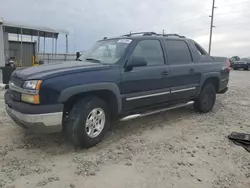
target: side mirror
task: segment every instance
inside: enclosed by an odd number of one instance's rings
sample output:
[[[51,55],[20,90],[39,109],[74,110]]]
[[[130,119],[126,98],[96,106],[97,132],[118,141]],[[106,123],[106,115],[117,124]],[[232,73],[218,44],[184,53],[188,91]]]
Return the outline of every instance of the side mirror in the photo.
[[[128,65],[128,66],[133,67],[137,67],[146,66],[147,64],[147,62],[145,58],[143,57],[141,57],[137,56],[138,57],[135,56],[134,58],[133,56]]]

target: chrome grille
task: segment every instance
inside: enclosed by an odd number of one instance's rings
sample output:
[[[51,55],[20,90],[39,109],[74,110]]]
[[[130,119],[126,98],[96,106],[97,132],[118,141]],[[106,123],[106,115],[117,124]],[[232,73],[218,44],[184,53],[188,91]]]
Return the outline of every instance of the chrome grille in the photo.
[[[21,101],[21,93],[17,91],[11,89],[11,84],[13,84],[18,87],[22,87],[23,84],[23,80],[22,80],[16,76],[11,75],[13,76],[11,76],[10,87],[10,96],[11,96],[13,100],[17,101]]]
[[[10,90],[10,96],[11,96],[13,100],[17,101],[21,101],[21,93],[20,93],[16,91]]]

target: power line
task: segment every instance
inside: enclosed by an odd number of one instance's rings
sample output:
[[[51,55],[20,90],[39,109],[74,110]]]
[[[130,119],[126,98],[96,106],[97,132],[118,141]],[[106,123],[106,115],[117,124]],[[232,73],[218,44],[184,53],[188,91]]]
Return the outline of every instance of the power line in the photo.
[[[173,27],[171,26],[176,26],[184,24],[190,22],[203,19],[208,18],[209,17],[205,16],[195,19],[186,20],[182,22],[167,24],[168,25],[164,25],[165,31],[167,29],[165,27],[168,26]],[[159,25],[155,25],[153,26],[157,26]],[[134,31],[136,31],[135,29]]]
[[[245,25],[249,23],[250,25],[250,22],[245,22],[243,23],[231,24],[221,25],[217,25],[216,28],[221,28],[230,26],[231,27],[239,25]],[[208,29],[206,28],[199,28],[201,29],[188,30],[184,32],[180,32],[179,34],[185,35],[189,33],[195,32],[196,33],[200,31],[204,31]]]
[[[199,18],[187,20],[183,20],[183,18],[184,19],[188,16],[195,16],[204,14],[204,12],[200,12],[200,13],[187,14],[187,15],[182,17],[177,20],[174,20],[175,21],[173,22],[178,22],[178,23],[174,24],[172,24],[173,20],[170,21],[168,21],[158,22],[157,25],[154,24],[153,26],[157,26],[161,24],[162,24],[171,23],[171,24],[166,25],[164,26],[174,25],[178,25],[183,23],[188,22],[195,20],[206,18],[207,18],[207,16],[203,16]],[[137,31],[143,29],[141,26],[140,28],[134,29],[133,30],[133,31]],[[182,19],[183,21],[184,22],[180,22],[177,21],[182,21]]]
[[[235,3],[227,5],[219,5],[218,8],[221,7],[222,7],[222,8],[236,5],[241,4],[250,3],[250,1],[245,1],[243,2]]]
[[[218,27],[225,27],[229,26],[242,25],[250,24],[250,22],[245,22],[243,23],[231,24],[221,25],[216,26]]]
[[[185,21],[174,24],[170,24],[164,26],[166,26],[179,25],[185,23],[194,21],[206,18],[209,18],[206,16],[205,16],[198,18],[194,19],[186,20]]]
[[[170,26],[183,24],[184,23],[193,21],[202,19],[207,18],[207,16],[203,16],[195,19],[185,20],[182,22],[181,22],[174,24],[170,24],[164,26]],[[229,14],[237,12],[246,11],[250,11],[248,10],[236,10],[238,11],[233,11],[228,13],[224,13],[216,14],[214,15],[218,16],[226,14]],[[216,7],[215,7],[213,8],[218,8]],[[167,23],[169,23],[168,21]]]
[[[236,12],[236,13],[239,12],[249,11],[249,9],[246,9],[242,10],[238,10],[229,12],[216,14],[216,16],[228,14],[232,14]]]
[[[245,29],[240,32],[243,33],[248,32],[249,34],[250,29],[249,27],[249,29]],[[226,35],[230,36],[234,36],[234,37],[239,35],[235,35],[235,33],[229,33]],[[249,35],[245,35],[244,37],[246,41],[246,37],[248,40],[249,36]]]
[[[184,35],[188,33],[201,31],[208,30],[207,28],[203,28],[205,29],[200,29],[190,30],[183,32],[179,33]]]
[[[213,0],[212,7],[212,12],[210,17],[211,17],[210,29],[209,36],[209,54],[211,53],[212,39],[213,32],[213,28],[215,27],[213,24],[214,20],[214,16],[219,16],[229,14],[233,14],[239,12],[250,11],[246,9],[242,10],[236,10],[228,12],[216,14],[215,14],[214,10],[218,7],[215,7],[215,0]],[[200,15],[204,14],[204,12],[200,13],[189,14],[178,19],[179,20],[173,20],[169,21],[165,22],[167,21],[157,23],[157,25],[154,24],[154,26],[158,26],[159,24],[163,24],[170,23],[166,25],[164,26],[174,26],[183,24],[188,22],[192,22],[193,21],[203,19],[208,17],[206,16],[202,16],[194,19],[184,20],[182,20],[189,16],[193,16]],[[222,7],[222,8],[236,5],[246,3],[250,3],[250,1],[243,1],[245,2],[241,2],[227,5],[223,6]],[[239,23],[239,24],[221,25],[217,26],[220,27],[218,28],[230,26],[248,24],[246,23]],[[192,32],[203,31],[208,29],[197,29],[195,30],[190,30],[186,32],[183,32],[183,34],[184,34]],[[176,23],[174,22],[179,21],[180,22]],[[139,29],[138,29],[136,30],[141,30]]]
[[[156,27],[164,24],[164,27],[169,26],[174,26],[182,24],[189,22],[190,22],[201,19],[208,18],[206,17],[200,17],[202,18],[194,19],[187,20],[180,22],[176,23],[178,22],[172,22],[174,23],[166,22],[158,23],[156,24],[158,25],[154,24],[150,26]],[[170,23],[166,25],[165,24],[165,23]],[[142,29],[141,27],[140,29],[136,29],[138,30]]]
[[[231,27],[239,25],[243,25],[250,24],[250,22],[246,22],[237,24],[232,24],[220,25],[216,26],[216,28],[220,28],[223,27],[221,28],[226,27],[231,26]],[[208,29],[206,28],[202,28],[200,29],[190,30],[183,32],[179,33],[181,34],[185,34],[188,33],[201,31],[206,30]]]

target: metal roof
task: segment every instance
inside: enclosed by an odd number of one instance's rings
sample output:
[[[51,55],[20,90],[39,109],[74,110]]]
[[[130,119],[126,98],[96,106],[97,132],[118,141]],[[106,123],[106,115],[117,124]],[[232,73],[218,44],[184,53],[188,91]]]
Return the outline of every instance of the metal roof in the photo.
[[[60,34],[63,34],[68,35],[68,32],[64,30],[55,30],[47,27],[35,26],[24,25],[10,22],[6,22],[4,19],[2,22],[2,24],[4,27],[4,31],[8,33],[16,34],[20,34],[34,36],[38,36],[52,38],[58,38],[59,33]],[[1,23],[1,19],[0,21]]]

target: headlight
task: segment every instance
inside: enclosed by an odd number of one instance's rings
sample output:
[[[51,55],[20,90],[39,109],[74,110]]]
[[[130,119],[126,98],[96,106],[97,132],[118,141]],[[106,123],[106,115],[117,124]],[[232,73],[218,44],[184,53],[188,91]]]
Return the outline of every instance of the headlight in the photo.
[[[39,104],[40,102],[40,100],[39,95],[35,95],[27,94],[22,93],[21,96],[21,100],[25,102],[35,104]]]
[[[23,85],[23,88],[26,89],[39,90],[42,82],[41,80],[32,80],[28,81],[25,81]]]
[[[25,81],[23,85],[23,89],[28,90],[28,91],[21,93],[21,101],[28,102],[26,103],[39,104],[40,102],[39,92],[41,85],[42,81],[40,80],[28,80],[30,81]]]

